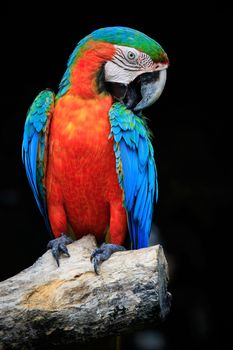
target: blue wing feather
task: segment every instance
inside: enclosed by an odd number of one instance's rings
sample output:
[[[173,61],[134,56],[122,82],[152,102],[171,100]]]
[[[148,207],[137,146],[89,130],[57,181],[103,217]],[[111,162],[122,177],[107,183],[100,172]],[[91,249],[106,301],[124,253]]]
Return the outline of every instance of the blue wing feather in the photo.
[[[135,176],[131,176],[132,174],[136,174],[138,167],[138,161],[136,153],[132,149],[128,148],[126,143],[122,140],[121,139],[120,146],[120,152],[122,165],[124,176],[123,175],[124,181],[124,187],[127,188],[127,196],[125,196],[125,206],[130,210],[131,210],[133,205],[134,199],[135,188],[137,183],[137,179]]]
[[[119,181],[124,193],[124,203],[127,213],[128,225],[132,246],[134,249],[148,246],[152,220],[153,208],[154,194],[158,192],[157,183],[157,173],[154,158],[153,148],[150,141],[149,133],[144,120],[129,110],[121,103],[118,102],[113,104],[110,110],[109,115],[111,126],[111,134],[114,138],[114,149],[116,157],[116,169]]]
[[[142,221],[143,210],[145,205],[147,193],[147,181],[146,174],[144,174],[144,178],[141,186],[139,190],[135,201],[134,212],[134,218],[140,222]]]
[[[54,104],[54,93],[49,90],[45,90],[38,95],[31,106],[28,112],[25,124],[24,131],[22,149],[22,160],[25,167],[27,177],[39,209],[44,218],[48,230],[51,234],[51,230],[48,217],[46,199],[46,193],[44,183],[46,167],[46,153],[47,149],[44,144],[47,143],[46,136],[47,135],[52,115]]]
[[[149,148],[147,139],[140,136],[139,139],[138,147],[138,151],[139,163],[141,167],[141,169],[143,169],[148,161],[149,152]]]

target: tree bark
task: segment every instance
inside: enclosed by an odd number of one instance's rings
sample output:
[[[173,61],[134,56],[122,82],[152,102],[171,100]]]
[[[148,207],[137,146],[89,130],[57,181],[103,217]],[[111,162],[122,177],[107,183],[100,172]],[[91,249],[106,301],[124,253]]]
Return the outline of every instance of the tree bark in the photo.
[[[68,246],[71,257],[61,257],[59,269],[49,250],[32,265],[32,266],[13,277],[0,283],[0,349],[29,349],[48,348],[52,346],[82,342],[107,336],[123,334],[162,321],[170,310],[170,295],[167,291],[167,284],[168,276],[167,265],[163,250],[159,245],[139,250],[114,253],[109,260],[101,265],[99,275],[95,274],[89,256],[96,247],[94,236],[88,235]]]

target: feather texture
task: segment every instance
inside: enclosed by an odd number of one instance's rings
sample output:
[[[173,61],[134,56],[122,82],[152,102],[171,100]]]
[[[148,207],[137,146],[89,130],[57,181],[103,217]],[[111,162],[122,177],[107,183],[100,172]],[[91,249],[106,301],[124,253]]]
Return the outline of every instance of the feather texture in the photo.
[[[22,149],[22,158],[25,168],[28,180],[40,211],[43,216],[49,232],[51,232],[50,226],[48,218],[46,198],[45,179],[47,163],[47,137],[50,123],[54,107],[54,93],[49,90],[43,90],[36,98],[32,104],[28,112],[25,124],[24,131]]]
[[[111,128],[111,132],[110,136],[113,136],[115,143],[114,148],[116,159],[116,170],[118,175],[118,179],[124,193],[124,205],[127,211],[128,222],[128,226],[130,234],[132,247],[135,249],[148,246],[152,219],[154,195],[156,191],[156,201],[158,191],[156,166],[155,165],[153,148],[149,136],[149,132],[144,120],[129,110],[122,104],[118,102],[113,104],[109,112]]]

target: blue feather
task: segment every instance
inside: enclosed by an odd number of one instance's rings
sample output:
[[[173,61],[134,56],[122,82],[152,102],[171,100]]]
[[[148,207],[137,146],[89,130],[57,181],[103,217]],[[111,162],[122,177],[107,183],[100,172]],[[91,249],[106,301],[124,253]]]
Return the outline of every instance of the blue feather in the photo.
[[[117,133],[119,134],[114,135],[115,142],[119,143],[122,137],[122,133]],[[114,134],[113,130],[112,133]]]
[[[148,142],[147,139],[140,136],[139,139],[138,147],[138,151],[139,161],[141,166],[144,167],[148,160],[149,150]]]
[[[137,196],[135,201],[134,212],[134,218],[135,220],[139,220],[139,214],[142,206],[142,202],[144,199],[145,192],[146,188],[146,179],[145,174],[144,174],[142,183],[140,187],[138,193],[137,191]]]
[[[149,185],[149,190],[153,190],[152,189],[155,183],[155,165],[153,161],[154,160],[149,159],[148,164],[148,169]]]
[[[30,147],[30,158],[29,156],[30,161],[30,165],[32,173],[32,178],[35,179],[36,177],[36,166],[37,158],[38,140],[38,132],[35,132],[31,140]]]
[[[127,130],[128,131],[123,132],[122,134],[125,141],[128,146],[132,147],[133,145],[131,139],[130,135],[131,137],[131,132]]]
[[[141,186],[142,186],[142,182],[144,178],[145,174],[144,172],[138,171],[137,182],[136,192],[138,192]]]
[[[118,134],[121,130],[122,129],[118,126],[112,126],[112,133],[114,133],[114,135]]]
[[[125,205],[130,211],[132,207],[134,200],[134,195],[137,182],[137,178],[135,176],[131,176],[132,174],[136,174],[138,167],[138,161],[136,153],[130,149],[128,149],[126,144],[122,140],[120,143],[120,151],[122,163],[122,165],[124,173],[123,180],[125,191]]]
[[[138,238],[139,236],[138,244],[138,248],[142,248],[150,246],[149,245],[149,237],[150,231],[148,235],[148,227],[144,227],[143,229],[139,229]],[[148,223],[151,227],[151,225],[149,221],[148,219]]]
[[[45,136],[50,120],[49,118],[51,114],[50,112],[54,104],[54,93],[48,90],[44,90],[38,95],[28,111],[24,129],[22,148],[22,159],[30,186],[32,190],[39,209],[44,218],[48,231],[51,232],[48,216],[46,200],[46,195],[44,189],[43,183],[45,175],[44,170],[47,167],[43,160],[46,159],[45,152]],[[40,152],[38,155],[38,148],[40,145]]]
[[[154,193],[157,195],[157,174],[152,150],[153,150],[145,123],[142,119],[131,111],[127,110],[123,104],[116,102],[109,111],[109,116],[111,127],[111,133],[114,139],[114,150],[116,158],[116,170],[118,175],[119,183],[124,193],[124,204],[127,214],[128,225],[132,247],[135,249],[148,246],[151,227],[153,207]]]
[[[140,224],[142,221],[144,210],[145,205],[147,197],[148,191],[148,179],[146,175],[145,173],[144,180],[138,194],[138,197],[139,197],[141,191],[142,194],[140,199],[138,215],[138,220]],[[139,201],[137,197],[136,205]]]
[[[137,248],[138,242],[138,229],[137,225],[134,225],[133,215],[132,211],[130,211],[128,217],[128,225],[130,233],[131,239],[132,248],[135,249]]]
[[[145,227],[147,219],[149,216],[150,211],[152,207],[151,197],[151,193],[148,193],[147,199],[144,209],[143,216],[141,222],[141,227]]]

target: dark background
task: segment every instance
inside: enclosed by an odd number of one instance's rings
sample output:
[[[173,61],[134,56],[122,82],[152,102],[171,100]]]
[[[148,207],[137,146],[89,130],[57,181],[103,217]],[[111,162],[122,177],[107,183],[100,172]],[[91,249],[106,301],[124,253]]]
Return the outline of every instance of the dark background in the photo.
[[[118,25],[128,26],[139,30],[156,39],[164,48],[170,59],[167,84],[161,99],[145,113],[150,119],[150,126],[154,133],[154,144],[159,177],[159,202],[155,209],[154,220],[169,263],[170,273],[169,289],[173,295],[172,310],[164,324],[143,334],[124,338],[123,349],[152,349],[156,350],[189,349],[224,348],[230,333],[231,275],[230,267],[232,226],[231,222],[232,186],[232,134],[230,120],[231,111],[226,108],[227,102],[231,101],[228,73],[231,64],[230,55],[232,43],[228,38],[232,14],[229,8],[222,2],[212,3],[196,1],[185,4],[152,3],[114,2],[93,4],[89,3],[83,8],[70,2],[56,3],[10,4],[1,8],[0,20],[1,32],[1,83],[0,160],[1,168],[0,189],[1,241],[0,263],[1,279],[7,278],[29,266],[44,252],[49,238],[29,187],[21,160],[21,143],[26,112],[36,95],[43,89],[48,87],[56,91],[69,55],[79,40],[99,27]]]

